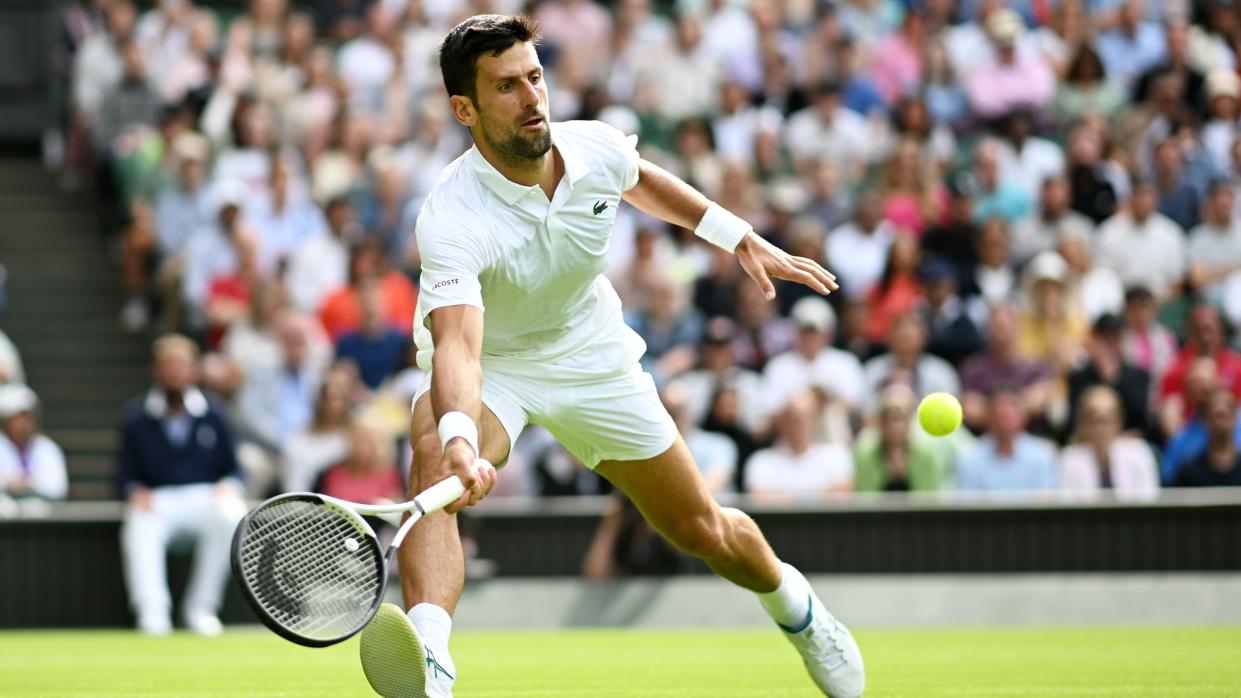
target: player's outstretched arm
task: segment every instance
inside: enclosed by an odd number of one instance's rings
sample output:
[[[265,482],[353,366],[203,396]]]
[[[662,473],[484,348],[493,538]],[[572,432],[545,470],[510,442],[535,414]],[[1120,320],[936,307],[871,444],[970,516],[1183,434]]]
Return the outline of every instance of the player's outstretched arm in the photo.
[[[481,417],[481,389],[483,376],[480,361],[483,332],[483,310],[469,305],[454,305],[436,309],[430,313],[430,326],[434,345],[431,394],[432,408],[442,441],[447,436],[440,464],[442,472],[434,481],[456,474],[462,481],[467,490],[457,501],[445,508],[446,513],[454,513],[481,500],[496,483],[496,471],[491,467],[476,469],[475,464],[479,451],[478,425]]]
[[[639,176],[637,184],[623,195],[623,199],[649,215],[679,226],[694,230],[696,234],[710,242],[735,253],[743,269],[760,287],[769,301],[776,296],[772,279],[783,279],[803,284],[824,295],[838,289],[835,276],[813,260],[788,254],[768,242],[756,233],[749,224],[710,201],[705,196],[676,176],[645,160],[639,160]]]

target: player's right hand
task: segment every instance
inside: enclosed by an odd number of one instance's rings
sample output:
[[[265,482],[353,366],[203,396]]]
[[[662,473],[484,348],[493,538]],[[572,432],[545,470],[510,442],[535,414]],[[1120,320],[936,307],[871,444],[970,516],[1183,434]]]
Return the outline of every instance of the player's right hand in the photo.
[[[495,467],[485,461],[479,460],[470,445],[462,439],[457,438],[449,442],[442,456],[441,467],[459,478],[465,487],[465,492],[453,503],[445,507],[444,511],[450,514],[455,513],[468,506],[472,506],[485,497],[495,485],[497,476]]]

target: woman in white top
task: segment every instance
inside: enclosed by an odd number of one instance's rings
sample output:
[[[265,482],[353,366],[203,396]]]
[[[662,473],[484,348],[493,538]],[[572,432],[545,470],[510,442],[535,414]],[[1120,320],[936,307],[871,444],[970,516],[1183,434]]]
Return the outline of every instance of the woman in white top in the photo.
[[[1103,490],[1113,490],[1118,498],[1143,499],[1156,497],[1159,489],[1158,471],[1154,455],[1149,445],[1142,439],[1121,434],[1123,419],[1121,403],[1113,388],[1100,385],[1089,389],[1081,396],[1073,443],[1063,450],[1061,458],[1061,482],[1064,489],[1071,492],[1096,494]]]
[[[283,451],[283,487],[286,492],[311,491],[318,477],[331,466],[344,460],[349,451],[349,424],[357,378],[349,371],[333,370],[327,373],[321,385],[311,424],[290,438]]]

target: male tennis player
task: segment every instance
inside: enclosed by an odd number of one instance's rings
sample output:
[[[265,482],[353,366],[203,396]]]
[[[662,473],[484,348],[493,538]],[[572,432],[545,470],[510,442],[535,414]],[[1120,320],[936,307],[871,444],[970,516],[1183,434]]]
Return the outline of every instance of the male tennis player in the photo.
[[[468,489],[457,502],[414,527],[399,556],[407,614],[386,604],[361,635],[361,659],[368,681],[382,696],[448,698],[457,672],[447,650],[452,616],[465,580],[455,512],[482,499],[496,482],[494,467],[475,468],[476,457],[502,464],[527,421],[543,426],[580,459],[625,492],[652,525],[679,548],[704,560],[720,576],[751,591],[801,654],[814,682],[832,698],[861,696],[864,680],[862,658],[852,635],[823,606],[802,574],[776,557],[754,522],[740,510],[721,508],[707,491],[689,452],[659,400],[652,378],[638,366],[644,342],[623,323],[620,300],[603,274],[616,213],[622,200],[655,217],[696,231],[703,239],[736,253],[740,263],[770,299],[775,297],[771,278],[794,280],[825,294],[837,288],[834,277],[811,260],[788,255],[761,239],[748,225],[672,175],[638,157],[633,139],[597,122],[548,123],[548,94],[535,48],[537,27],[526,17],[481,14],[456,25],[440,46],[440,65],[455,118],[470,130],[476,145],[446,168],[422,208],[416,229],[423,266],[415,329],[419,365],[429,373],[412,410],[411,439],[415,446],[410,486],[413,494],[454,473]]]

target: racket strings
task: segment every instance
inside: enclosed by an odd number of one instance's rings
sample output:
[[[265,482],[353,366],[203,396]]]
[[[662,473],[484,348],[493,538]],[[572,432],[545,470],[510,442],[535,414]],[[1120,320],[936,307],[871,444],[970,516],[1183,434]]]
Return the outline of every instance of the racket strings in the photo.
[[[373,536],[360,532],[346,515],[324,505],[304,500],[277,501],[254,513],[250,520],[240,558],[242,571],[255,599],[277,624],[301,636],[317,639],[330,639],[353,632],[366,620],[382,588],[382,570]]]

